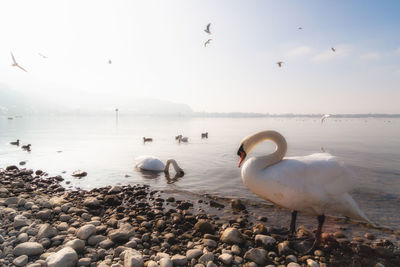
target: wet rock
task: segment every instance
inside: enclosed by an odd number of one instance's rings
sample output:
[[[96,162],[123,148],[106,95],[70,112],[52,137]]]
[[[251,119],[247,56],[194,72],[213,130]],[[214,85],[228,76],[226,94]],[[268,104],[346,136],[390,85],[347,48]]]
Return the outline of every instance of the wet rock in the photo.
[[[106,237],[101,235],[93,235],[89,237],[87,241],[89,245],[94,246],[101,242],[102,241],[106,239]]]
[[[203,239],[203,244],[208,247],[213,248],[217,247],[217,242],[211,239]]]
[[[232,244],[239,244],[244,242],[244,239],[242,235],[237,228],[228,228],[227,229],[226,228],[221,236],[220,240],[225,243]]]
[[[13,165],[9,165],[11,166],[7,166],[6,169],[8,171],[19,170],[17,166]]]
[[[104,202],[109,205],[114,206],[120,205],[123,202],[115,195],[106,195],[104,198]]]
[[[91,259],[89,258],[80,258],[78,261],[77,265],[78,267],[81,266],[89,266],[91,263]]]
[[[87,239],[96,232],[96,228],[95,226],[91,224],[87,224],[79,228],[76,234],[77,237],[83,240],[85,240]]]
[[[78,256],[75,250],[70,247],[66,247],[47,257],[46,262],[48,267],[75,267],[78,261]]]
[[[250,261],[252,261],[260,265],[265,265],[267,261],[267,251],[263,249],[256,248],[252,248],[245,253],[244,258]]]
[[[39,243],[35,242],[25,242],[18,245],[14,248],[13,253],[16,256],[24,255],[31,256],[40,255],[44,250],[43,246]]]
[[[101,205],[101,202],[95,197],[89,197],[84,200],[83,205],[89,208],[95,208]]]
[[[287,241],[285,241],[278,244],[278,249],[279,255],[283,255],[289,253],[290,251],[289,245]]]
[[[206,233],[213,234],[215,232],[214,227],[209,221],[202,219],[195,224],[194,229],[202,233]]]
[[[213,200],[212,199],[209,203],[210,206],[213,207],[218,208],[222,208],[226,207],[224,205]]]
[[[240,199],[233,199],[231,202],[231,206],[234,211],[241,211],[246,209],[245,205],[243,203]]]
[[[87,176],[87,172],[79,170],[75,171],[71,174],[74,178],[75,177],[81,178]]]

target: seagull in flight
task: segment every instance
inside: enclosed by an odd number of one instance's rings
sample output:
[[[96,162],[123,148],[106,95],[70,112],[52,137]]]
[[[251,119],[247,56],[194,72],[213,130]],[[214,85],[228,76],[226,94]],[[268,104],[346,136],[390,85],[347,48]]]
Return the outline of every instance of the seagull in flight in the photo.
[[[209,34],[211,34],[210,28],[211,24],[210,22],[206,27],[206,29],[204,31]]]
[[[331,50],[334,52],[336,52],[336,49],[333,47],[331,47]]]
[[[209,39],[204,43],[204,47],[206,47],[212,40],[213,39]]]
[[[26,72],[28,72],[16,62],[15,58],[12,53],[11,51],[10,51],[13,62],[13,64],[11,66],[20,68],[21,69]]]
[[[285,62],[279,61],[276,63],[279,67],[282,67],[282,64]]]
[[[40,57],[41,56],[43,59],[47,59],[48,57],[40,53],[38,53]]]
[[[322,116],[321,119],[321,124],[324,123],[325,119],[326,119],[331,116],[330,114],[326,114]]]
[[[303,28],[302,27],[298,27],[298,30],[302,30]]]
[[[112,64],[112,62],[110,58],[108,61],[109,64]]]

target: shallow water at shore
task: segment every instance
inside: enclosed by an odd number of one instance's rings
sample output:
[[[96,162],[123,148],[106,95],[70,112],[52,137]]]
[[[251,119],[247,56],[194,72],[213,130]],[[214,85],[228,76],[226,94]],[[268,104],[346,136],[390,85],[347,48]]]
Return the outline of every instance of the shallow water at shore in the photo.
[[[358,174],[359,182],[352,194],[360,206],[373,221],[390,228],[399,229],[400,195],[400,119],[344,119],[330,118],[323,124],[316,118],[230,118],[136,117],[120,116],[117,124],[114,117],[68,117],[63,117],[25,117],[12,120],[0,117],[0,168],[26,160],[25,167],[35,169],[41,168],[53,175],[61,175],[75,187],[86,189],[108,185],[145,183],[172,192],[188,194],[188,199],[206,194],[219,197],[238,197],[255,204],[255,212],[262,214],[264,209],[269,211],[269,217],[276,213],[279,218],[289,218],[286,211],[273,212],[272,208],[256,207],[267,203],[255,196],[243,185],[237,165],[237,147],[243,137],[260,130],[271,129],[279,131],[286,137],[289,147],[288,156],[306,155],[324,150],[338,157]],[[137,171],[133,166],[134,158],[141,155],[154,155],[163,160],[174,157],[185,172],[185,176],[177,179],[167,179],[163,173],[149,177]],[[253,155],[262,155],[271,152],[274,145],[266,143],[256,148]],[[29,143],[33,145],[30,153],[8,143],[18,138],[24,144]],[[88,172],[88,176],[81,179],[72,178],[71,173],[79,169]],[[174,137],[179,134],[189,137],[189,144],[178,144]],[[152,137],[155,142],[143,144],[142,136]],[[209,139],[200,139],[200,133],[209,131]],[[314,220],[306,216],[301,221],[315,224]]]

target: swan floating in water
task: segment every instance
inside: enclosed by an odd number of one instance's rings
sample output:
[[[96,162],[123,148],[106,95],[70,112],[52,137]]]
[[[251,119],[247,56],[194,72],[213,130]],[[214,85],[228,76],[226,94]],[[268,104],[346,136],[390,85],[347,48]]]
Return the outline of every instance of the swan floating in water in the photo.
[[[317,153],[306,156],[290,157],[284,158],[287,150],[287,144],[285,138],[279,133],[275,131],[262,131],[244,138],[237,153],[240,157],[239,167],[243,166],[241,172],[243,183],[254,193],[260,197],[286,209],[292,210],[292,217],[290,227],[291,235],[295,233],[296,229],[295,224],[298,211],[318,216],[318,227],[313,245],[310,251],[315,249],[321,242],[322,227],[325,219],[325,214],[339,214],[371,223],[367,217],[348,193],[355,183],[355,178],[352,172],[336,160],[336,158],[328,153]],[[244,160],[254,147],[265,140],[272,140],[277,146],[276,151],[268,155],[250,158],[243,164]]]
[[[330,114],[326,114],[322,116],[321,119],[321,124],[324,123],[325,120],[331,116]]]
[[[153,156],[142,156],[135,158],[135,163],[136,167],[142,170],[147,171],[161,172],[164,171],[165,173],[169,173],[169,168],[172,163],[172,165],[177,175],[182,176],[184,175],[184,171],[178,166],[177,162],[173,159],[168,159],[165,164],[158,158],[157,158]]]

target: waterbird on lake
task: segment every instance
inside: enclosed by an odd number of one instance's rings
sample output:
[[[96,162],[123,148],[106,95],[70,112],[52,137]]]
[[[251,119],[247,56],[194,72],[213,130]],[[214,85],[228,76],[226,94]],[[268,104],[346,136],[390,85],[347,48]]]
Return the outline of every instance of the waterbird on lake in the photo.
[[[281,67],[284,62],[280,61],[279,60],[276,64],[280,67]]]
[[[29,145],[25,145],[21,146],[22,149],[28,151],[32,150],[31,149],[30,146],[31,148],[31,144],[27,144]]]
[[[17,139],[18,140],[14,142],[10,142],[11,145],[14,145],[19,146],[19,141],[21,140]]]
[[[281,207],[292,210],[292,216],[290,226],[290,231],[293,236],[296,231],[296,220],[297,212],[304,212],[318,217],[318,227],[313,244],[310,251],[318,247],[321,241],[322,229],[326,214],[337,214],[371,223],[367,217],[348,193],[352,189],[356,182],[354,174],[334,157],[328,153],[317,153],[306,156],[284,157],[287,151],[287,144],[285,138],[279,133],[275,131],[262,131],[255,134],[245,137],[241,143],[237,153],[239,157],[239,167],[242,167],[241,174],[243,182],[254,194]],[[275,143],[277,148],[274,152],[268,155],[249,158],[245,163],[244,160],[254,147],[265,140],[269,140]]]
[[[326,114],[322,116],[321,119],[321,124],[324,123],[325,120],[331,116],[330,114]]]
[[[47,59],[48,57],[40,53],[37,54],[43,58],[43,59]]]
[[[22,70],[26,72],[27,72],[26,70],[17,63],[14,56],[12,52],[10,51],[13,62],[13,64],[11,64],[11,66],[20,68]]]
[[[187,143],[188,141],[188,137],[183,137],[181,134],[178,140],[179,140],[179,143],[183,142]]]
[[[209,39],[204,43],[204,47],[206,47],[212,40],[213,39]]]
[[[210,28],[211,24],[210,22],[206,27],[206,29],[204,31],[209,34],[211,34]]]
[[[204,139],[202,138],[207,138],[208,140],[208,132],[204,133],[201,133],[201,138]]]
[[[182,176],[184,175],[184,171],[178,166],[177,162],[173,159],[168,159],[165,164],[158,158],[157,158],[153,156],[142,156],[135,158],[135,166],[141,170],[147,171],[160,172],[164,171],[165,173],[169,173],[169,168],[171,163],[172,164],[174,169],[177,174],[177,175]]]
[[[336,49],[333,47],[331,47],[331,50],[334,52],[336,52]]]
[[[182,136],[183,135],[177,135],[176,137],[175,135],[175,140],[179,140]]]
[[[143,137],[143,141],[144,143],[148,142],[152,142],[153,140],[154,139],[150,138]]]

